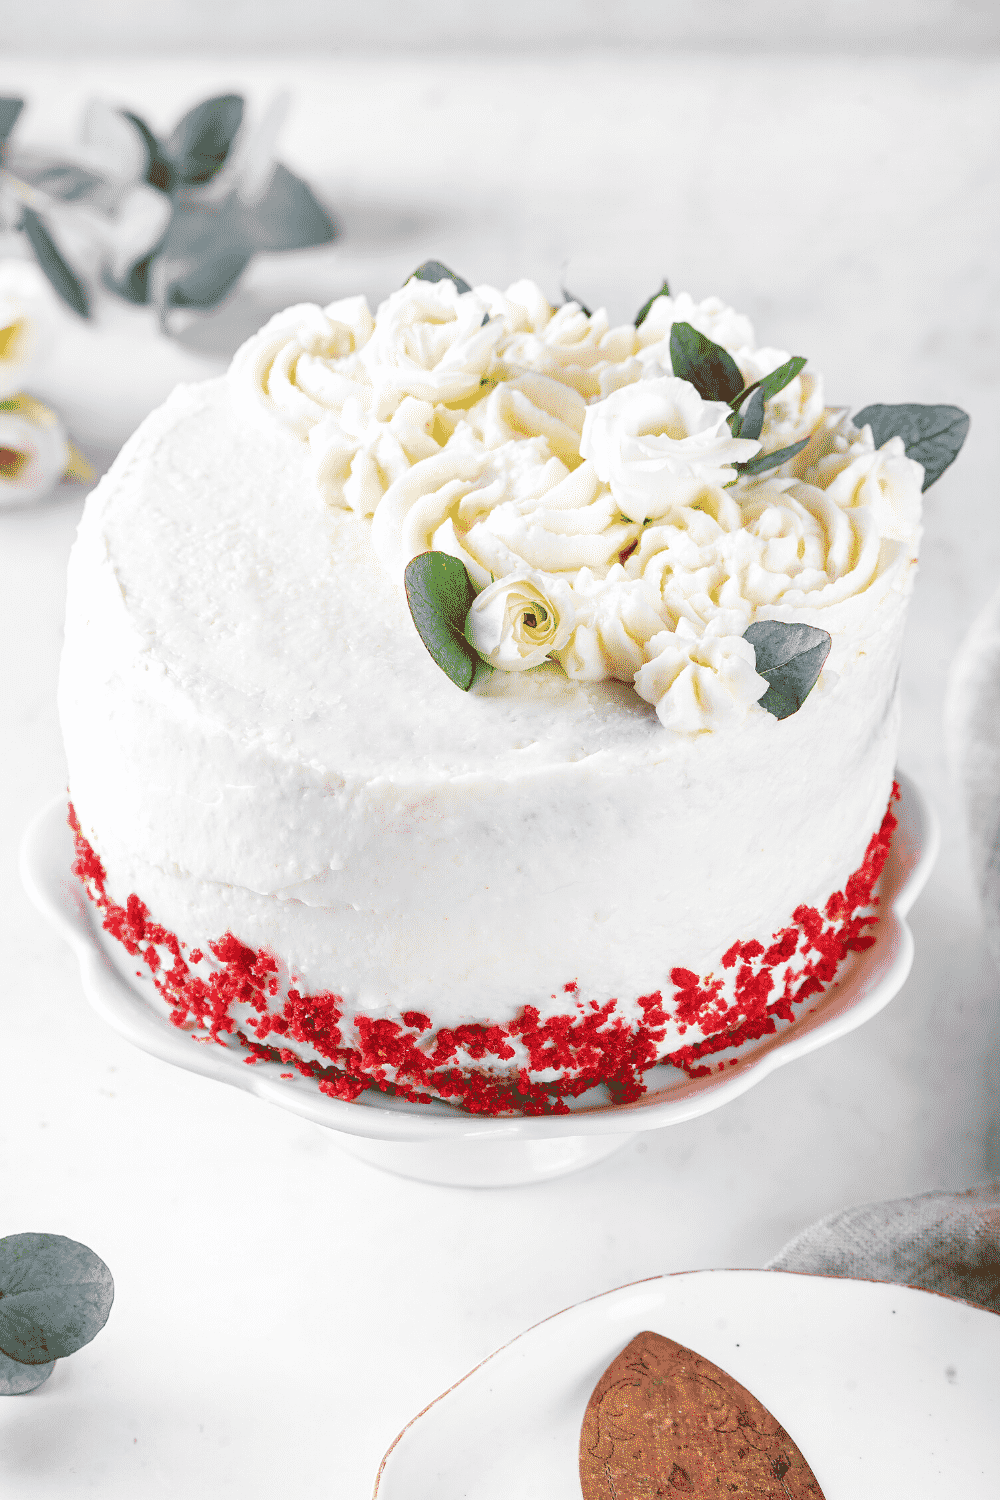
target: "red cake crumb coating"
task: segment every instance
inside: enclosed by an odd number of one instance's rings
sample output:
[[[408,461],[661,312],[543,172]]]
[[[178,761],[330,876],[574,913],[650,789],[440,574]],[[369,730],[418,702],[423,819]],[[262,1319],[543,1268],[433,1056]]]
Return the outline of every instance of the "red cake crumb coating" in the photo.
[[[721,961],[726,970],[736,970],[733,1003],[723,997],[724,980],[677,967],[670,971],[673,1014],[681,1032],[695,1025],[708,1036],[660,1058],[657,1053],[669,1020],[660,990],[637,999],[644,1018],[639,1024],[616,1014],[618,1000],[573,1002],[573,1011],[545,1018],[531,1005],[507,1026],[470,1024],[433,1031],[429,1016],[408,1010],[399,1022],[356,1014],[351,1019],[359,1044],[345,1046],[340,1029],[346,1002],[331,992],[304,994],[292,985],[279,1000],[279,961],[271,954],[249,948],[228,932],[207,945],[216,965],[206,979],[192,970],[206,960],[202,950],[193,948],[186,961],[179,938],[154,920],[136,893],[122,907],[107,894],[105,868],[84,836],[71,804],[68,815],[77,850],[72,869],[101,913],[104,927],[132,956],[142,958],[177,1027],[204,1029],[216,1043],[234,1038],[247,1052],[246,1063],[279,1062],[316,1081],[321,1093],[352,1101],[368,1086],[420,1103],[443,1097],[478,1115],[568,1113],[566,1101],[603,1082],[616,1102],[632,1101],[646,1092],[642,1075],[659,1061],[669,1063],[695,1078],[713,1071],[702,1059],[776,1031],[776,1020],[793,1020],[793,1007],[825,989],[848,954],[869,948],[876,940],[866,929],[877,920],[875,887],[886,860],[897,821],[890,808],[900,789],[894,784],[892,800],[857,872],[818,909],[801,904],[767,947],[755,940],[734,942]],[[326,1065],[300,1058],[280,1038],[308,1044],[329,1061]],[[250,1038],[229,1011],[236,1002],[251,1006]],[[530,1067],[504,1070],[515,1054],[511,1038],[524,1044]],[[459,1051],[474,1062],[496,1062],[496,1073],[471,1071],[460,1062]],[[555,1081],[535,1082],[531,1073],[558,1068],[568,1075]],[[575,980],[562,987],[568,997],[578,992]],[[779,994],[773,970],[785,967]],[[172,960],[167,968],[159,949]]]

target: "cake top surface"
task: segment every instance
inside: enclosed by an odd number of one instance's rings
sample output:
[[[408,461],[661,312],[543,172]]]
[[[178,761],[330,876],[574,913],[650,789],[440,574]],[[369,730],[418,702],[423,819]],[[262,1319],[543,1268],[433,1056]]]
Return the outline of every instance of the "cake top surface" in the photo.
[[[834,645],[818,691],[854,662],[889,595],[907,592],[919,530],[921,470],[894,437],[877,450],[870,432],[823,403],[821,378],[779,350],[756,348],[749,322],[716,299],[658,296],[638,327],[610,329],[605,313],[549,306],[532,283],[473,290],[444,274],[438,281],[412,280],[371,315],[363,298],[282,312],[238,352],[227,380],[181,388],[136,434],[88,507],[80,544],[107,582],[94,604],[109,632],[128,635],[138,693],[158,695],[272,755],[336,770],[419,779],[423,773],[506,775],[606,754],[648,762],[723,752],[733,733],[762,746],[780,722],[757,704],[767,690],[745,630],[768,619],[823,628]],[[462,648],[487,664],[464,695],[434,663],[411,620],[403,584],[407,563],[427,550],[462,564],[473,596]],[[726,403],[701,394],[677,330],[698,356],[727,360],[740,395]]]
[[[224,381],[181,388],[135,438],[116,479],[105,486],[100,507],[90,511],[80,540],[100,546],[110,586],[101,592],[109,634],[127,633],[143,666],[142,692],[188,698],[208,720],[281,753],[332,767],[418,777],[423,769],[493,773],[578,759],[605,750],[658,758],[669,749],[653,709],[620,682],[572,682],[554,662],[528,674],[493,673],[465,696],[436,668],[412,625],[403,590],[387,573],[372,550],[370,522],[348,511],[316,505],[300,443],[278,427],[253,430],[233,409]]]

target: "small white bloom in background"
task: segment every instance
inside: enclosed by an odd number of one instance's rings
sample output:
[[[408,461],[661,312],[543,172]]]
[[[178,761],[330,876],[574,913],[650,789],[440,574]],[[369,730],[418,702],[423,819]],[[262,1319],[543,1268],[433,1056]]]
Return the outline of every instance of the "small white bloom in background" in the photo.
[[[506,671],[526,670],[539,665],[552,653],[565,646],[576,624],[572,592],[568,584],[532,570],[526,570],[497,580],[476,597],[468,614],[465,630],[467,640],[490,665]]]
[[[726,632],[743,624],[741,617],[727,613],[712,621],[701,635],[687,619],[681,619],[674,632],[664,631],[646,643],[647,662],[635,675],[635,688],[640,697],[656,706],[657,715],[665,727],[682,734],[695,734],[738,722],[768,689],[768,682],[755,671],[755,649],[739,635]]]
[[[459,293],[454,283],[446,279],[434,282],[413,278],[378,307],[373,335],[362,354],[377,394],[376,417],[386,419],[407,394],[436,404],[460,401],[479,393],[499,342],[508,334],[503,319],[492,318],[484,324],[490,310],[473,292]]]
[[[0,263],[0,399],[15,395],[31,383],[35,369],[50,352],[55,342],[60,317],[51,288],[41,270],[31,262],[4,258]]]
[[[736,478],[735,463],[746,461],[760,451],[759,442],[733,438],[727,422],[731,410],[725,403],[704,401],[692,384],[677,377],[659,375],[619,389],[587,409],[580,446],[581,457],[590,460],[599,478],[608,484],[622,511],[634,521],[663,517],[673,506],[683,504],[706,484],[724,485]]]
[[[92,477],[89,466],[72,447],[62,423],[55,413],[30,397],[20,396],[0,400],[0,506],[20,504],[42,498],[65,476],[85,479]]]

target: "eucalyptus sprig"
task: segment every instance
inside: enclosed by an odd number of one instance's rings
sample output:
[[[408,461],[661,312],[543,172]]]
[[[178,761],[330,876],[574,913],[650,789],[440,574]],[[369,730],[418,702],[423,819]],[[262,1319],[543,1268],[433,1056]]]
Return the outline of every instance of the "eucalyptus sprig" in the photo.
[[[90,316],[91,295],[86,275],[73,265],[60,243],[60,230],[83,224],[103,249],[102,282],[128,302],[154,305],[164,326],[173,308],[209,309],[229,292],[256,253],[304,248],[332,240],[335,225],[304,182],[275,160],[274,148],[288,99],[279,97],[252,130],[246,126],[243,97],[231,94],[207,99],[186,113],[167,137],[160,138],[139,114],[94,101],[85,113],[77,156],[53,157],[16,149],[10,140],[24,105],[20,98],[0,98],[0,219],[24,233],[36,259],[61,299],[83,317]]]
[[[824,630],[804,624],[766,620],[750,624],[743,636],[755,649],[755,671],[769,682],[768,690],[758,701],[758,705],[781,721],[798,711],[816,683],[832,646],[832,636]]]
[[[936,481],[957,456],[968,433],[970,418],[962,409],[949,405],[921,405],[914,402],[895,405],[874,404],[861,410],[852,419],[856,427],[870,426],[875,447],[879,448],[893,436],[902,437],[907,457],[921,464],[924,469],[923,492]]]
[[[106,1264],[89,1247],[62,1236],[40,1233],[21,1233],[0,1238],[0,1394],[24,1394],[42,1384],[50,1375],[57,1359],[69,1356],[91,1341],[107,1322],[114,1296],[113,1278]]]
[[[435,662],[459,688],[468,692],[482,659],[465,638],[465,623],[476,592],[466,569],[460,559],[442,551],[429,551],[416,556],[405,566],[404,581],[407,601],[414,624],[426,648]]]

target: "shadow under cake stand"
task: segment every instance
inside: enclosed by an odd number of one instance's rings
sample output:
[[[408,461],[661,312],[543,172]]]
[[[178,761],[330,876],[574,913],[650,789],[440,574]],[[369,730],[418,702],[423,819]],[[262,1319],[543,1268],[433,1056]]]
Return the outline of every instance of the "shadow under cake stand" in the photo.
[[[28,827],[21,848],[21,874],[28,895],[72,947],[79,962],[84,991],[98,1014],[131,1043],[162,1060],[240,1088],[335,1131],[341,1148],[373,1166],[407,1177],[454,1186],[504,1186],[543,1181],[599,1162],[639,1133],[686,1121],[730,1102],[779,1067],[847,1034],[877,1014],[902,987],[913,961],[913,939],[905,918],[930,873],[940,843],[936,819],[927,799],[911,779],[898,772],[901,797],[895,808],[898,824],[880,883],[880,914],[872,947],[850,958],[842,978],[771,1035],[723,1055],[726,1067],[694,1079],[665,1064],[645,1073],[646,1093],[633,1103],[613,1104],[599,1088],[572,1102],[569,1114],[494,1118],[477,1116],[443,1103],[417,1104],[368,1089],[353,1103],[327,1097],[310,1080],[281,1078],[281,1063],[246,1066],[243,1048],[209,1044],[170,1023],[169,1009],[149,979],[137,977],[124,949],[102,929],[98,914],[71,871],[73,847],[65,797],[55,798]]]

